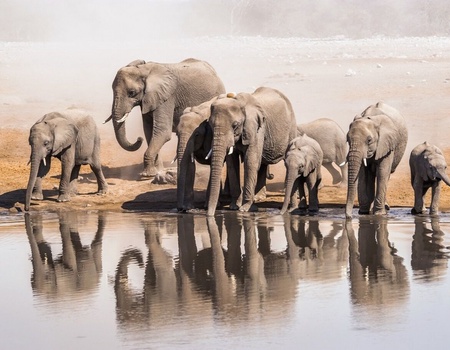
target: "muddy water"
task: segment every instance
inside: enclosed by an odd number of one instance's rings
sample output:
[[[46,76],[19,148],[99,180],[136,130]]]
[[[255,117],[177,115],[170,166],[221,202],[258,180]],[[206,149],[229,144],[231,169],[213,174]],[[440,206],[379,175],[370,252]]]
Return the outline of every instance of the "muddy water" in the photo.
[[[39,213],[0,217],[0,273],[2,280],[0,291],[1,315],[0,337],[3,349],[56,348],[73,349],[276,348],[337,349],[351,346],[405,348],[448,344],[448,328],[450,277],[448,266],[450,239],[450,217],[446,214],[436,219],[410,217],[405,209],[396,209],[386,218],[362,217],[346,223],[340,213],[323,212],[318,217],[282,216],[270,212],[244,215],[224,212],[209,220],[203,214],[78,212],[66,213]]]

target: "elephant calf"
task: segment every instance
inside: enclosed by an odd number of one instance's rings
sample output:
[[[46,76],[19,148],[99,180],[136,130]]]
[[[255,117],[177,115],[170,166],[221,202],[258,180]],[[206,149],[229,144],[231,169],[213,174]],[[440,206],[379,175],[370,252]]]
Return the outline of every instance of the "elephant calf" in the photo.
[[[426,212],[426,208],[424,204],[424,198],[430,186],[432,190],[430,212],[431,215],[438,214],[438,210],[441,187],[441,179],[450,187],[450,179],[446,173],[447,163],[441,150],[434,145],[425,142],[418,145],[412,150],[409,161],[411,176],[411,184],[414,190],[414,206],[411,211],[412,214],[422,214]]]
[[[62,166],[62,171],[59,189],[58,202],[70,201],[70,193],[76,192],[76,183],[81,165],[89,164],[97,179],[98,187],[98,194],[105,194],[107,190],[107,184],[101,168],[100,155],[100,139],[96,124],[91,116],[71,111],[67,111],[63,113],[53,112],[45,115],[32,126],[30,130],[29,143],[31,147],[31,154],[30,158],[31,168],[26,194],[25,211],[29,210],[31,199],[42,200],[43,196],[41,184],[42,178],[49,172],[52,156],[60,159]]]
[[[327,118],[320,118],[311,122],[297,125],[297,129],[300,135],[304,133],[318,142],[323,152],[323,158],[322,165],[329,171],[332,176],[333,185],[339,184],[340,188],[347,185],[347,170],[348,166],[346,161],[347,151],[347,144],[346,135],[340,126],[334,120]],[[341,173],[335,169],[332,163],[334,163],[340,167]]]
[[[295,199],[295,194],[298,188],[300,201],[298,207],[301,209],[307,209],[312,213],[319,211],[318,188],[322,179],[321,172],[321,167],[323,160],[323,153],[318,142],[305,134],[294,139],[290,142],[285,156],[286,176],[285,184],[286,186],[284,203],[280,214],[284,214],[288,208],[289,202],[291,202],[292,210]],[[307,205],[305,190],[305,185],[307,186],[309,198],[309,205]]]

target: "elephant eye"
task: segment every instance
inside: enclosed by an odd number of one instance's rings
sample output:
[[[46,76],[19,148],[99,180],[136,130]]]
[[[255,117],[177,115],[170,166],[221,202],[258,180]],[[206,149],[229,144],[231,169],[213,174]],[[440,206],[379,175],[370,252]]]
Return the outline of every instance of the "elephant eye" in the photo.
[[[47,146],[49,143],[49,141],[44,141],[44,146]]]
[[[373,139],[371,139],[373,138],[369,136],[367,139],[367,143],[370,144],[371,144]]]
[[[136,96],[137,94],[138,93],[134,90],[129,90],[128,93],[128,97],[129,97],[131,98]]]
[[[240,123],[236,121],[232,123],[232,126],[234,130],[235,130],[239,127]]]

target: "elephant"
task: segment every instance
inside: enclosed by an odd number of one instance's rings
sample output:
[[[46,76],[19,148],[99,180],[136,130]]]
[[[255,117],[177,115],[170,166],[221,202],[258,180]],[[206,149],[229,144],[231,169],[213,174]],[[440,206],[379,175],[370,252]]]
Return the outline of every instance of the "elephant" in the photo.
[[[332,181],[333,185],[339,184],[338,187],[343,187],[347,185],[347,181],[348,165],[346,161],[347,151],[347,144],[346,135],[338,123],[331,119],[327,118],[320,118],[310,122],[296,125],[300,135],[304,133],[318,142],[323,152],[323,158],[322,165],[329,171],[332,176]],[[333,167],[332,162],[339,166],[341,173]]]
[[[411,184],[414,190],[414,206],[411,211],[412,214],[422,214],[426,212],[424,201],[426,193],[431,186],[432,189],[430,215],[437,215],[438,213],[442,180],[450,187],[450,179],[446,172],[447,164],[442,151],[436,146],[425,142],[416,146],[411,152],[409,162],[411,177]]]
[[[240,93],[235,96],[218,99],[211,106],[211,115],[209,121],[213,131],[210,180],[210,194],[208,200],[207,216],[214,215],[220,191],[220,181],[223,163],[227,154],[232,152],[236,148],[243,158],[244,178],[242,199],[237,199],[236,206],[241,211],[246,212],[250,210],[254,201],[254,195],[265,186],[268,165],[277,163],[284,158],[289,142],[296,137],[297,129],[295,115],[291,104],[288,98],[278,90],[266,87],[260,87],[252,93]],[[235,160],[231,166],[236,169],[233,173],[239,173],[237,167],[239,163]],[[235,199],[232,192],[232,204]]]
[[[219,98],[223,98],[225,96],[219,95],[197,106],[186,108],[180,118],[177,128],[176,133],[178,137],[177,152],[177,207],[178,211],[186,211],[194,208],[194,184],[196,168],[195,160],[199,163],[205,165],[210,165],[211,161],[208,154],[211,149],[212,141],[212,129],[208,122],[210,114],[210,107],[213,102]],[[207,195],[209,192],[209,186],[208,184]]]
[[[154,177],[158,171],[162,169],[162,163],[158,155],[163,145],[171,139],[171,135],[176,129],[179,119],[185,108],[198,105],[226,91],[224,85],[214,69],[209,63],[192,58],[188,58],[178,63],[172,63],[168,64],[136,60],[119,69],[112,84],[113,92],[113,100],[111,116],[105,120],[105,123],[112,119],[116,138],[121,147],[128,151],[135,151],[139,149],[143,140],[140,136],[135,143],[130,143],[126,136],[125,121],[132,109],[136,106],[140,106],[142,116],[144,133],[148,146],[144,156],[144,168],[140,176],[145,177]]]
[[[318,188],[322,180],[321,169],[321,165],[323,161],[323,153],[318,142],[306,134],[304,134],[292,140],[289,144],[284,161],[286,167],[285,186],[286,188],[284,202],[280,213],[283,214],[287,211],[289,203],[294,204],[295,194],[298,189],[300,199],[299,206],[300,209],[308,209],[310,213],[315,213],[319,211]],[[307,203],[305,192],[305,184],[308,189],[309,203]]]
[[[58,202],[70,201],[70,195],[76,193],[76,183],[81,165],[89,164],[97,179],[98,189],[97,194],[106,194],[108,186],[102,171],[100,157],[100,138],[97,127],[92,117],[82,112],[67,111],[63,112],[52,112],[45,115],[30,128],[29,143],[31,147],[30,165],[30,174],[26,192],[25,211],[29,210],[31,199],[43,200],[42,185],[42,178],[50,171],[51,157],[56,157],[61,161],[62,169],[59,191]]]
[[[359,214],[369,214],[373,204],[373,215],[386,215],[386,194],[388,182],[391,173],[394,173],[404,154],[408,138],[408,132],[405,118],[394,108],[381,101],[373,105],[369,106],[365,111],[355,117],[349,128],[347,135],[347,140],[349,144],[348,161],[348,176],[347,195],[345,213],[347,219],[351,219],[356,189],[358,187]]]

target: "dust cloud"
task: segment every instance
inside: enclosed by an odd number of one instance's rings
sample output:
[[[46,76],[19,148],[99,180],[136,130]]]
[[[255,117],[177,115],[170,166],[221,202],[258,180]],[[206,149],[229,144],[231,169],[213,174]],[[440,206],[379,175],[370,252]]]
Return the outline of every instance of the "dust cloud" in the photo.
[[[299,122],[305,122],[321,117],[329,117],[337,120],[343,129],[347,128],[353,116],[381,98],[406,113],[413,112],[418,131],[423,123],[423,115],[430,112],[431,101],[421,101],[414,107],[400,96],[400,92],[416,91],[428,84],[442,84],[445,72],[431,80],[427,74],[434,68],[427,63],[430,57],[444,57],[449,53],[446,40],[433,42],[418,37],[447,36],[450,32],[450,3],[446,1],[389,0],[320,0],[314,1],[270,0],[136,0],[131,3],[120,0],[98,1],[76,0],[59,1],[51,0],[2,0],[0,4],[0,101],[3,110],[1,117],[3,127],[28,128],[45,113],[66,108],[78,108],[90,111],[99,126],[102,139],[115,140],[111,124],[101,124],[110,115],[112,99],[111,84],[118,69],[136,59],[160,62],[177,62],[189,57],[204,59],[213,65],[229,91],[252,91],[259,86],[265,85],[280,89],[291,99]],[[131,142],[143,134],[139,111],[135,108],[127,121],[127,135]],[[117,146],[110,156],[138,162],[142,161],[143,147],[137,152],[129,153]],[[166,160],[172,160],[176,141],[175,137],[162,149]],[[391,89],[384,83],[387,78],[400,80],[404,90]],[[414,67],[408,68],[395,61],[410,57],[416,60]],[[388,38],[416,37],[398,44]],[[429,134],[430,138],[442,138],[438,130]],[[363,60],[372,59],[369,67]],[[423,44],[430,46],[421,51]]]

